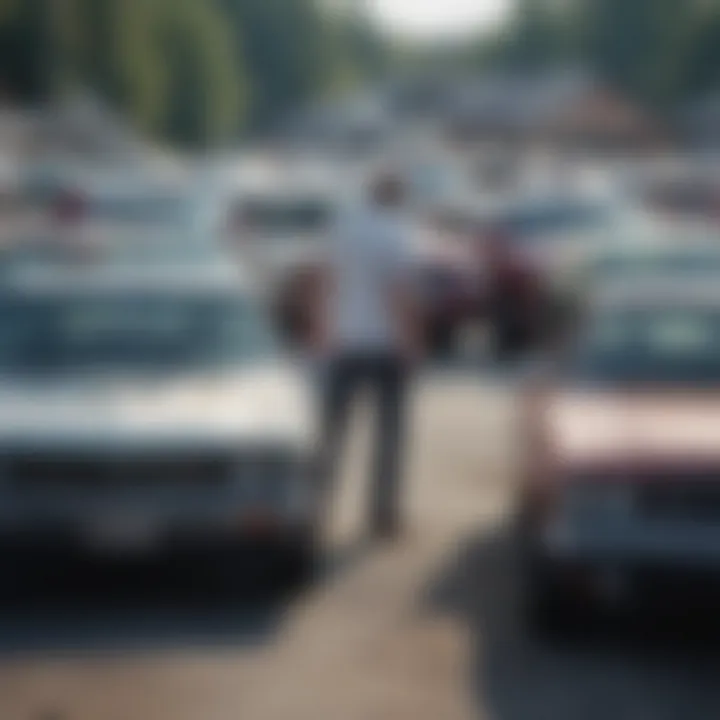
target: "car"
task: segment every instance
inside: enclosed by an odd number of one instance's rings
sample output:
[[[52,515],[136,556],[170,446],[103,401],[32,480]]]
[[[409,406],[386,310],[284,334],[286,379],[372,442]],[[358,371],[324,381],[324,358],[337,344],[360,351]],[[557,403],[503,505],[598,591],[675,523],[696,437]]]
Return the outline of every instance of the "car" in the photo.
[[[457,208],[444,207],[423,218],[425,222],[419,222],[413,235],[415,241],[412,248],[412,269],[421,311],[426,348],[433,357],[445,358],[456,350],[464,331],[481,325],[485,315],[486,290],[481,266],[470,242],[467,230],[467,215]]]
[[[568,629],[594,609],[618,608],[658,580],[689,577],[716,578],[720,569],[720,298],[716,281],[636,279],[609,283],[595,292],[582,325],[530,374],[523,396],[521,443],[523,455],[517,515],[524,582],[524,607],[531,629],[555,632]]]
[[[4,272],[21,264],[55,263],[71,257],[125,266],[142,265],[184,264],[187,268],[202,264],[221,262],[228,255],[219,228],[220,195],[198,188],[191,177],[168,178],[128,173],[107,169],[103,171],[68,174],[49,194],[38,217],[31,223],[9,224],[0,251],[0,269]]]
[[[276,282],[287,268],[309,257],[315,257],[325,251],[328,231],[337,203],[338,180],[330,168],[306,163],[295,165],[268,159],[242,168],[235,173],[226,173],[223,179],[226,214],[225,230],[229,247],[254,265],[265,281]]]
[[[309,576],[318,557],[319,489],[312,469],[317,425],[310,387],[300,368],[279,356],[271,327],[256,299],[251,281],[231,266],[78,266],[25,267],[5,276],[0,285],[0,553],[6,578],[17,558],[69,556],[149,558],[179,555],[202,559],[197,568],[216,566],[232,582],[249,579],[297,582]]]
[[[693,219],[710,224],[717,224],[720,201],[720,179],[715,166],[704,167],[699,163],[693,166],[674,168],[674,172],[660,173],[646,182],[644,189],[644,198],[650,207],[670,217]]]
[[[325,262],[330,229],[338,203],[338,190],[324,169],[281,170],[271,166],[249,169],[232,180],[226,193],[227,203],[226,244],[236,258],[259,278],[278,326],[289,341],[301,341],[305,322],[307,278],[314,279]]]
[[[539,344],[559,332],[574,313],[579,291],[578,280],[584,267],[599,251],[619,242],[629,242],[627,238],[646,237],[649,221],[643,214],[607,199],[582,194],[557,196],[545,193],[533,195],[521,195],[479,208],[476,233],[477,249],[481,256],[488,288],[488,312],[494,347],[498,358],[510,357]]]

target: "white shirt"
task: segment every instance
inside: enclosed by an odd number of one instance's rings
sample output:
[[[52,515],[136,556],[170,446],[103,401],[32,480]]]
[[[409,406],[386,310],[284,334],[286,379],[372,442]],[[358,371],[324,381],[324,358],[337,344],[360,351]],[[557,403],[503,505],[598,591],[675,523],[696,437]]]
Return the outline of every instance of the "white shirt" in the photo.
[[[399,213],[365,205],[345,210],[340,214],[332,238],[331,266],[335,283],[335,294],[331,301],[330,315],[335,345],[341,350],[377,351],[392,350],[397,347],[397,330],[389,304],[393,287],[409,280],[411,263],[409,226]]]

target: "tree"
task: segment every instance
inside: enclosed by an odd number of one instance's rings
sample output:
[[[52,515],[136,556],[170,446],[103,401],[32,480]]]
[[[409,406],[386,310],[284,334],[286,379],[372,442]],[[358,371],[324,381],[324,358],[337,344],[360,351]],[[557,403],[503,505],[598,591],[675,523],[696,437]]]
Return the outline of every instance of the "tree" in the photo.
[[[685,65],[697,6],[692,0],[634,0],[630,3],[620,0],[584,0],[588,63],[603,77],[615,85],[653,103],[666,103],[677,96]]]
[[[24,103],[35,103],[51,95],[53,84],[52,67],[48,60],[51,53],[52,37],[48,0],[3,0],[0,18],[0,62],[2,85],[6,93]]]
[[[559,0],[516,0],[516,11],[508,27],[491,37],[480,40],[475,55],[479,64],[497,68],[533,69],[539,66],[568,62],[585,67],[601,79],[652,106],[668,109],[691,93],[720,80],[720,73],[714,69],[720,66],[720,0]]]
[[[505,63],[516,69],[536,69],[541,66],[568,60],[571,52],[572,44],[569,25],[570,17],[567,7],[561,6],[551,0],[519,0],[515,19],[510,32],[506,40]]]
[[[234,44],[241,47],[250,80],[253,99],[251,123],[254,130],[262,130],[283,114],[322,92],[330,81],[333,61],[328,25],[314,0],[216,0],[229,22]]]
[[[717,92],[720,88],[720,2],[706,2],[696,9],[692,26],[688,31],[685,71],[681,80],[683,96],[695,96],[710,92]]]
[[[163,45],[169,80],[164,129],[170,139],[187,146],[211,146],[226,141],[240,132],[244,121],[248,98],[248,86],[240,51],[229,30],[214,8],[200,0],[174,0],[173,10],[177,13],[165,32]]]
[[[361,16],[354,15],[352,24],[337,23],[319,0],[0,0],[0,84],[4,92],[21,104],[50,100],[78,87],[92,91],[142,131],[188,145],[213,145],[235,137],[249,126],[256,130],[266,128],[286,113],[326,92],[342,78],[354,77],[357,66],[373,78],[379,72],[383,43]]]

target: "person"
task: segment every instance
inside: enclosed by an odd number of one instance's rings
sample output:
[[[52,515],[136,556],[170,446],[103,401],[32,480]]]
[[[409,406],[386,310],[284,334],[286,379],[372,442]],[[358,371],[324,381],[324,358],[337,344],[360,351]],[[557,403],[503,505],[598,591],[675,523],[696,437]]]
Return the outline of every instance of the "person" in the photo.
[[[412,280],[410,246],[412,232],[404,215],[405,189],[398,176],[385,172],[374,177],[362,202],[340,213],[332,236],[332,245],[327,270],[316,303],[314,345],[325,361],[325,375],[321,383],[323,423],[320,453],[322,477],[328,487],[333,483],[353,399],[361,387],[370,388],[376,402],[375,443],[369,513],[370,530],[375,537],[390,538],[397,534],[400,525],[399,504],[409,374],[421,351],[418,317]]]

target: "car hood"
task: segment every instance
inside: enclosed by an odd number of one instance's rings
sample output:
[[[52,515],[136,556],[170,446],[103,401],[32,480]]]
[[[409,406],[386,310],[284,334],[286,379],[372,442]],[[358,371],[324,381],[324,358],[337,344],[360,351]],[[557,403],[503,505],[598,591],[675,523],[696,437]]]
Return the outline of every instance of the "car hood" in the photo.
[[[230,444],[287,444],[304,447],[313,442],[316,429],[314,409],[308,386],[298,369],[268,367],[212,374],[163,378],[151,377],[95,377],[0,381],[0,447],[26,447],[30,450],[51,445],[107,446],[113,448],[150,446],[154,447],[223,446]]]
[[[666,463],[676,460],[720,463],[720,393],[700,395],[662,392],[618,393],[584,392],[571,391],[560,393],[550,401],[547,407],[547,421],[550,441],[560,461],[572,464],[629,462],[654,463]]]

